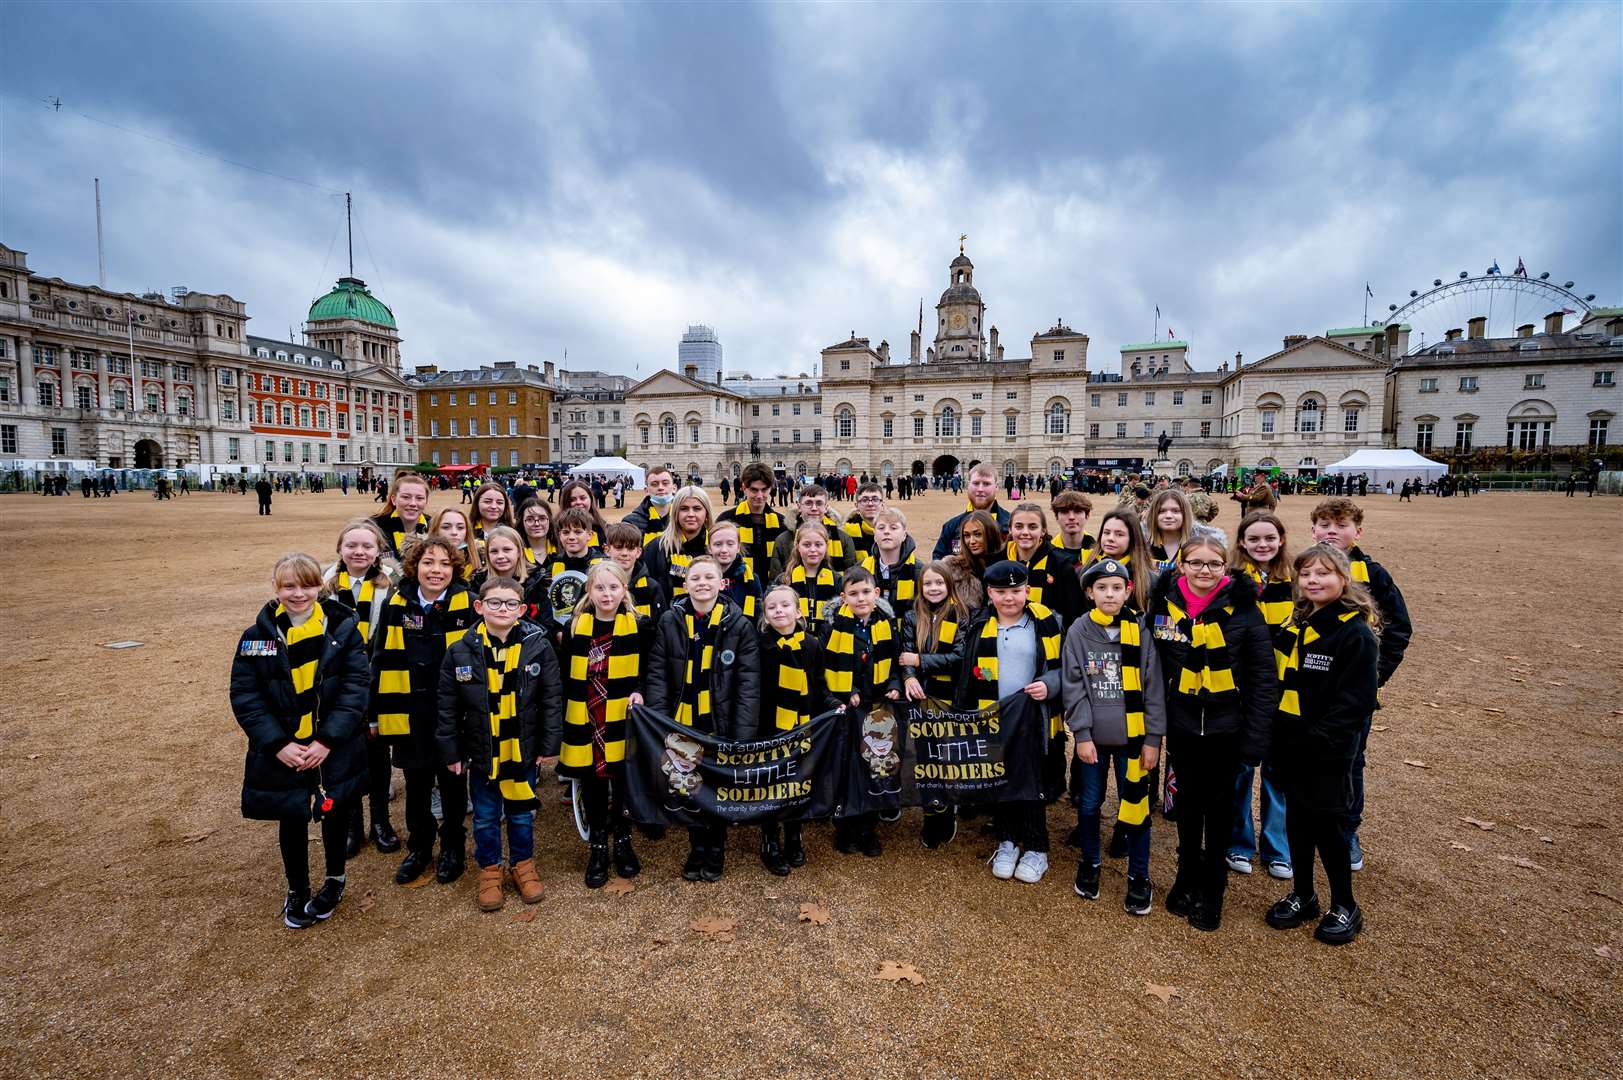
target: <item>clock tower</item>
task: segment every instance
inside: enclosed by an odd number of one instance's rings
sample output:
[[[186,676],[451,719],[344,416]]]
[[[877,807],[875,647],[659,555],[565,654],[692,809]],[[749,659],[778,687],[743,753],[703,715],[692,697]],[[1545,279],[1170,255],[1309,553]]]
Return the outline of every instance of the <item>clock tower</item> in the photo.
[[[951,263],[949,269],[949,286],[941,295],[937,306],[938,322],[934,346],[934,358],[938,361],[957,362],[985,359],[981,340],[984,330],[984,306],[979,293],[973,284],[973,265],[960,244],[960,253]]]

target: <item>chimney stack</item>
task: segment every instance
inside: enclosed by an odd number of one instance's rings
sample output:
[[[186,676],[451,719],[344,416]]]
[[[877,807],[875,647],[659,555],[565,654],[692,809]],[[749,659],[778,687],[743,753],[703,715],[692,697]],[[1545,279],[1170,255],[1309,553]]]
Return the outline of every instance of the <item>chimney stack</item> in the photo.
[[[437,365],[431,364],[420,364],[415,366],[415,373],[419,375],[430,374],[436,374],[438,371]]]
[[[878,350],[878,354],[883,361],[888,364],[890,356],[890,347],[887,340],[882,340]]]
[[[1390,358],[1397,350],[1399,337],[1401,330],[1400,323],[1390,323],[1385,328],[1385,351]]]
[[[1549,314],[1545,318],[1545,326],[1544,333],[1551,335],[1560,334],[1562,331],[1562,326],[1564,319],[1564,311],[1558,310]]]
[[[1469,328],[1468,337],[1473,340],[1484,339],[1486,335],[1486,325],[1487,321],[1486,317],[1478,316],[1468,320],[1468,326]]]
[[[1523,338],[1528,338],[1534,335],[1535,329],[1535,324],[1530,323],[1519,326],[1516,331],[1517,336]]]
[[[550,382],[554,380],[555,372],[555,364],[551,361],[545,361],[543,367],[545,379]]]
[[[917,330],[911,332],[910,363],[917,364],[920,362],[921,336]]]
[[[689,378],[697,381],[698,377],[698,365],[694,364],[687,364],[684,369],[684,374]]]
[[[722,372],[718,369],[715,374],[714,382],[719,387],[722,383]]]
[[[1237,351],[1234,358],[1235,364],[1235,370],[1238,371],[1242,369],[1243,365],[1243,357],[1241,352]]]
[[[989,335],[990,352],[994,357],[999,355],[999,333],[997,328],[994,326],[990,328]]]
[[[1285,336],[1283,340],[1283,347],[1287,349],[1303,343],[1307,340],[1307,335],[1294,334]]]
[[[1460,340],[1464,333],[1462,329],[1458,328],[1451,328],[1445,334],[1445,341],[1451,342]]]

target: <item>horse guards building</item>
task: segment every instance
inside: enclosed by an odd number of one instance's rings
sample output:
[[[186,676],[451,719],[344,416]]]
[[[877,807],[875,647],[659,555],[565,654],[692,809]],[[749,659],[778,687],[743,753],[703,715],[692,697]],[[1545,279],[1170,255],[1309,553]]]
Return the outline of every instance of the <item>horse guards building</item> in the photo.
[[[1316,471],[1364,447],[1404,446],[1434,453],[1502,444],[1511,449],[1617,445],[1617,369],[1623,357],[1623,308],[1594,308],[1569,332],[1559,311],[1507,338],[1487,339],[1482,318],[1411,355],[1407,325],[1366,326],[1284,337],[1278,351],[1249,362],[1239,353],[1213,370],[1194,369],[1187,340],[1123,345],[1116,370],[1090,370],[1087,335],[1059,321],[1029,338],[1029,355],[1012,359],[986,316],[972,261],[962,251],[951,261],[928,345],[922,318],[903,357],[855,332],[821,351],[818,374],[768,378],[723,372],[720,339],[709,327],[691,326],[679,345],[678,366],[637,381],[595,372],[589,381],[506,361],[477,367],[479,383],[534,384],[523,418],[416,427],[421,400],[476,377],[449,365],[426,365],[402,375],[399,331],[392,310],[351,275],[311,305],[300,342],[251,335],[246,304],[222,292],[118,293],[35,274],[22,253],[0,244],[0,472],[74,474],[103,469],[186,468],[199,478],[266,471],[366,477],[420,462],[525,465],[576,460],[616,450],[638,465],[664,464],[713,482],[755,459],[790,473],[943,474],[986,460],[1002,474],[1059,473],[1077,465],[1143,467],[1196,476],[1224,466]]]

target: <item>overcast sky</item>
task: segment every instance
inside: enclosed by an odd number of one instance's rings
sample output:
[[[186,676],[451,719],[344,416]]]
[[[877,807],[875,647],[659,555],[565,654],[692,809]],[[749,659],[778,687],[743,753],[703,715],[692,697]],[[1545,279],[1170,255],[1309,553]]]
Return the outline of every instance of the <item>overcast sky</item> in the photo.
[[[1091,336],[1090,367],[1114,370],[1120,345],[1150,338],[1156,305],[1202,367],[1276,351],[1283,335],[1359,324],[1366,278],[1373,285],[1372,318],[1433,279],[1523,259],[1609,304],[1623,303],[1623,7],[1598,4],[901,5],[347,6],[335,4],[7,4],[0,110],[0,241],[27,251],[35,272],[93,284],[97,277],[92,177],[102,177],[109,287],[130,292],[181,284],[246,300],[255,333],[285,336],[345,267],[341,190],[357,197],[356,271],[397,314],[407,365],[556,361],[642,376],[673,362],[687,323],[715,325],[731,368],[766,374],[811,371],[821,349],[855,331],[904,354],[923,297],[928,320],[963,232],[989,314],[1013,357],[1058,317]],[[228,165],[221,158],[307,181],[310,187]]]

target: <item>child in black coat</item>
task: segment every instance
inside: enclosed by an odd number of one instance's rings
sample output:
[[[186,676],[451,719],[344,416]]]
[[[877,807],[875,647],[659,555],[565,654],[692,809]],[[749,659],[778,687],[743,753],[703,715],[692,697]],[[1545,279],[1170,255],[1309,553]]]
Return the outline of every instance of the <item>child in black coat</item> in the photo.
[[[345,814],[339,811],[364,790],[367,772],[364,739],[367,699],[367,660],[354,619],[337,617],[317,600],[322,584],[321,566],[311,556],[295,553],[277,561],[271,577],[276,595],[241,636],[231,672],[230,697],[234,715],[249,739],[241,801],[244,818],[279,821],[279,839],[288,888],[281,915],[287,928],[301,929],[332,916],[345,887]],[[319,893],[311,897],[307,850],[307,822],[320,819],[327,876]]]

